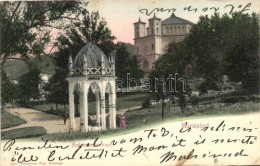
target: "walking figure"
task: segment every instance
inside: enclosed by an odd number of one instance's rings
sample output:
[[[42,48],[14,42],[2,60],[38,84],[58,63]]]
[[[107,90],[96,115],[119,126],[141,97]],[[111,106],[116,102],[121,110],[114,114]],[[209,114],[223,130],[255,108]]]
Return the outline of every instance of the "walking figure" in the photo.
[[[120,119],[120,124],[122,128],[126,128],[126,123],[125,116],[123,114]]]
[[[116,116],[116,124],[119,129],[120,126],[120,117],[118,113]]]
[[[67,116],[67,114],[65,113],[63,118],[64,120],[64,126],[66,124]]]
[[[88,117],[88,124],[89,126],[93,126],[91,117],[89,115]]]

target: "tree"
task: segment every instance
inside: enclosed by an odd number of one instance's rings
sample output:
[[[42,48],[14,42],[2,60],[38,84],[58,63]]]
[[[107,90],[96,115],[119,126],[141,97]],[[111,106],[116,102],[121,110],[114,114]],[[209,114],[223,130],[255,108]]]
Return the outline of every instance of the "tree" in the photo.
[[[200,92],[206,93],[209,89],[221,91],[223,84],[223,78],[226,74],[231,81],[236,82],[241,82],[244,88],[253,87],[258,87],[259,79],[259,37],[259,28],[256,15],[252,14],[233,13],[232,16],[225,14],[221,17],[216,13],[210,18],[207,16],[201,16],[199,22],[192,28],[191,33],[186,40],[188,50],[190,50],[189,54],[194,58],[196,72],[205,79],[200,86]]]
[[[185,79],[185,72],[184,72],[187,65],[191,63],[192,59],[186,55],[185,42],[181,43],[173,43],[169,44],[168,48],[166,51],[165,55],[163,55],[160,59],[155,62],[155,70],[151,72],[149,76],[151,81],[152,81],[152,92],[151,94],[154,99],[163,101],[162,102],[162,118],[164,118],[164,114],[165,102],[166,99],[172,99],[174,95],[174,97],[178,98],[179,105],[183,113],[186,108],[185,100],[186,96],[191,94],[191,90],[190,90],[189,86],[186,85],[185,80],[181,81],[179,80],[180,76],[184,79]]]
[[[18,59],[27,62],[30,68],[32,67],[31,59],[30,57],[36,56],[40,56],[46,52],[46,46],[51,42],[50,34],[52,29],[61,30],[66,29],[67,24],[60,23],[60,20],[67,21],[77,20],[79,15],[75,14],[81,7],[82,2],[74,1],[69,1],[65,2],[59,1],[41,1],[43,2],[28,1],[20,2],[22,1],[10,2],[6,1],[0,3],[0,41],[1,45],[0,49],[1,57],[1,67],[9,59]]]
[[[241,82],[243,87],[247,89],[254,88],[259,88],[259,24],[257,16],[253,12],[252,16],[244,14],[236,13],[230,19],[230,23],[233,30],[229,32],[233,37],[228,46],[226,53],[225,59],[227,63],[226,71],[226,75],[228,76],[231,81],[237,82]]]
[[[44,86],[44,90],[47,92],[46,97],[47,100],[54,103],[59,104],[64,104],[68,103],[68,84],[66,80],[67,74],[66,72],[62,71],[62,69],[57,69],[55,74],[50,78],[48,83],[46,84],[49,86]]]
[[[34,100],[39,98],[40,96],[39,86],[41,82],[40,76],[40,72],[38,68],[34,68],[27,73],[22,75],[19,80],[18,83],[19,100],[21,103],[28,102],[31,100]]]
[[[11,82],[6,73],[4,70],[1,70],[1,104],[4,105],[7,103],[13,102],[16,99],[17,95],[15,91],[16,89],[15,85]]]
[[[59,34],[58,41],[58,52],[56,52],[55,61],[56,68],[55,73],[47,84],[44,89],[47,91],[47,99],[57,104],[68,104],[68,85],[66,79],[68,72],[68,60],[71,53],[73,59],[84,45],[88,42],[92,42],[102,49],[106,55],[110,54],[114,49],[114,45],[113,41],[115,38],[112,34],[105,21],[102,18],[101,20],[98,12],[94,12],[90,13],[87,9],[85,4],[85,6],[79,9],[78,14],[79,15],[78,20],[74,20],[66,30],[65,33]]]
[[[143,73],[142,70],[139,69],[136,57],[135,56],[131,56],[128,50],[127,51],[127,46],[123,43],[118,43],[116,49],[116,55],[115,64],[116,76],[121,79],[123,79],[123,86],[126,86],[127,84],[127,73],[129,73],[131,77],[139,81],[139,79],[143,77]]]

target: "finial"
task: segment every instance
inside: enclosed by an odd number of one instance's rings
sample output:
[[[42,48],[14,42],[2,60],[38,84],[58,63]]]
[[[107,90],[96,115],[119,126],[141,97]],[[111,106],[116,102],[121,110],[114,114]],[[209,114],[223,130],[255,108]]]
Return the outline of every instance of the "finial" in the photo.
[[[70,53],[69,58],[69,64],[70,64],[74,63],[72,61],[72,57]]]
[[[85,55],[83,57],[83,75],[87,75],[87,59]]]
[[[139,18],[139,22],[141,22],[140,16]]]
[[[155,12],[154,14],[154,18],[156,18]]]
[[[73,64],[71,52],[70,50],[69,60],[68,65],[69,72],[69,76],[72,76],[73,74]]]
[[[176,17],[174,13],[172,13],[171,17]]]
[[[104,54],[101,54],[101,74],[104,75],[105,75],[105,67]]]

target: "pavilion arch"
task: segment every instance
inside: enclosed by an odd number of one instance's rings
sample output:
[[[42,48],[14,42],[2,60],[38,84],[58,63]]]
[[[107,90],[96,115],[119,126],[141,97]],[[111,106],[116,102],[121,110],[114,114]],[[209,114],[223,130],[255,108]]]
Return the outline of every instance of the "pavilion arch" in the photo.
[[[74,113],[75,115],[75,96],[74,91],[79,92],[80,114],[80,131],[85,132],[89,131],[102,130],[106,130],[106,117],[109,116],[110,123],[110,128],[112,129],[116,128],[116,99],[115,82],[116,78],[115,73],[115,60],[114,62],[115,56],[113,52],[108,58],[104,55],[103,51],[98,48],[95,44],[91,43],[87,43],[79,52],[75,58],[73,63],[72,56],[70,54],[69,61],[69,76],[66,78],[69,83],[69,99],[70,121],[70,130],[77,130],[77,126],[75,120]],[[95,94],[96,104],[96,126],[90,126],[88,123],[88,116],[89,112],[88,103],[88,97],[90,90]],[[105,98],[106,90],[109,95],[109,112],[107,113],[105,112],[106,108],[106,102]],[[75,90],[80,89],[77,91]]]

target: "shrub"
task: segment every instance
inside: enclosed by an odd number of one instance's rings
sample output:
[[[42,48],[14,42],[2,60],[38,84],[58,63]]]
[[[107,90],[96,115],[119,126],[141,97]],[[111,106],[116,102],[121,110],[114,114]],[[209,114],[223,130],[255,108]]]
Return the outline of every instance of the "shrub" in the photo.
[[[44,128],[39,126],[35,126],[33,127],[29,127],[14,129],[6,131],[1,132],[2,137],[0,138],[3,139],[9,139],[26,138],[35,137],[45,135],[47,132],[48,131]]]
[[[149,108],[151,106],[151,102],[149,97],[147,97],[147,99],[146,97],[142,103],[142,108]]]
[[[222,102],[227,103],[233,103],[244,102],[248,102],[252,101],[255,102],[259,102],[260,100],[260,98],[257,96],[232,96],[234,97],[230,97],[222,99]]]
[[[198,108],[199,98],[195,96],[192,96],[190,99],[191,104],[193,107],[197,106]]]

